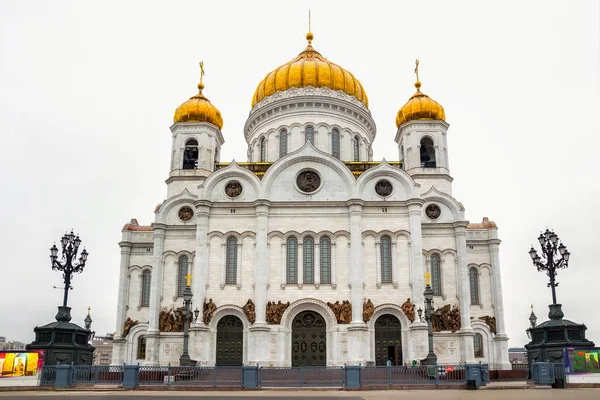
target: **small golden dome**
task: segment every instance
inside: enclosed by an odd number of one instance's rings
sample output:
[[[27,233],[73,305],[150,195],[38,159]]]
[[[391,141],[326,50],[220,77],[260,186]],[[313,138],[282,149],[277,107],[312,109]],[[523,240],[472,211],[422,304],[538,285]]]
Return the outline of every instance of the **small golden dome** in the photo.
[[[396,123],[397,127],[407,122],[414,120],[445,120],[445,115],[444,108],[438,103],[420,91],[421,83],[418,79],[415,85],[417,91],[398,112],[396,118]]]
[[[174,114],[174,123],[183,122],[208,122],[222,129],[223,125],[223,119],[220,111],[201,93],[205,86],[201,83],[198,85],[199,93],[192,97],[177,108]]]
[[[309,86],[318,87],[326,87],[336,91],[340,90],[356,98],[368,107],[368,98],[360,81],[351,73],[340,66],[329,61],[312,47],[313,34],[309,32],[306,36],[308,43],[307,48],[291,61],[282,65],[266,75],[264,79],[258,84],[252,99],[252,107],[265,98],[279,91],[283,91],[293,88],[300,88]]]

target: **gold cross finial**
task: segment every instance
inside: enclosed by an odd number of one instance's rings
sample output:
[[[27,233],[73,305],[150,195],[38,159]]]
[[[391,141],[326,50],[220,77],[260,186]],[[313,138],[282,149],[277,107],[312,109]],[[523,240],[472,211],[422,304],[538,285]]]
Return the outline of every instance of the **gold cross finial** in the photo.
[[[191,279],[192,277],[190,273],[188,271],[188,273],[185,277],[187,281],[187,286],[189,287],[191,284]]]
[[[308,31],[311,32],[311,12],[309,8],[309,17],[308,19],[309,27]]]
[[[418,69],[419,65],[419,61],[420,60],[416,59],[415,64],[415,69],[414,71],[416,75],[416,79],[418,83],[419,80],[419,73]]]
[[[431,283],[431,274],[428,272],[427,271],[425,275],[426,285],[430,285]]]
[[[199,64],[200,66],[200,84],[203,84],[203,77],[205,73],[204,68],[204,64],[202,60]]]
[[[533,312],[534,308],[534,305],[532,304],[530,306],[532,315],[534,311]]]
[[[91,307],[89,305],[88,308],[88,316],[90,316]]]

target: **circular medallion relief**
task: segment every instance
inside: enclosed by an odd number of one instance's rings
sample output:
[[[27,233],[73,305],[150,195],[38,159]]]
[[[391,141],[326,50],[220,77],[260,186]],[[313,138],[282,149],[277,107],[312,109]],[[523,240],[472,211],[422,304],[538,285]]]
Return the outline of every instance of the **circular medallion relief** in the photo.
[[[391,195],[393,188],[391,182],[385,179],[382,179],[377,182],[375,186],[375,190],[378,195],[384,197]]]
[[[242,190],[242,186],[240,182],[235,180],[232,180],[227,183],[225,187],[225,191],[226,195],[232,198],[238,197],[241,194]]]
[[[192,218],[194,214],[192,208],[188,206],[184,206],[179,209],[178,215],[180,220],[184,222],[190,221]]]
[[[321,179],[317,172],[313,170],[304,170],[298,175],[296,181],[298,188],[302,191],[306,193],[311,193],[315,191],[320,187]]]
[[[441,212],[440,207],[435,204],[431,204],[426,207],[425,212],[427,217],[431,219],[436,219],[440,216]]]

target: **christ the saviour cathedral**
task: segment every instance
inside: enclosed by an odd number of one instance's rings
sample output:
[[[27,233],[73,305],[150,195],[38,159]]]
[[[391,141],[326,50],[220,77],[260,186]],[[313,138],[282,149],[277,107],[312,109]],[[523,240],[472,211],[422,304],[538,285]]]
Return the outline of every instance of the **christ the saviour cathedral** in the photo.
[[[175,109],[166,199],[156,207],[153,225],[143,227],[134,218],[122,228],[119,294],[112,364],[177,365],[183,348],[183,292],[188,284],[193,292],[189,342],[191,358],[201,365],[319,366],[408,364],[424,359],[428,352],[427,322],[421,318],[426,281],[430,280],[434,295],[433,329],[434,349],[440,363],[486,362],[493,369],[510,369],[504,318],[497,225],[485,217],[481,223],[466,222],[464,206],[453,197],[444,107],[422,92],[417,70],[416,90],[396,115],[398,161],[373,161],[372,145],[377,133],[365,88],[352,73],[322,56],[312,45],[313,34],[309,32],[307,46],[297,57],[269,72],[257,86],[243,133],[247,144],[247,162],[220,162],[223,120],[221,113],[205,96],[201,79],[198,93]]]

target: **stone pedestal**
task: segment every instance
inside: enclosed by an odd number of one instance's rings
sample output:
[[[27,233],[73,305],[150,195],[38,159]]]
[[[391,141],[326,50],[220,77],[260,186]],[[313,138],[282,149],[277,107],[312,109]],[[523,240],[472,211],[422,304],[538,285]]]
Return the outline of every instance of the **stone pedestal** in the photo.
[[[270,334],[271,328],[266,324],[260,324],[256,323],[251,327],[249,328],[248,339],[248,365],[269,365],[270,359],[269,360],[270,352]]]
[[[210,366],[214,365],[213,358],[211,354],[211,343],[215,343],[212,339],[212,335],[207,326],[203,324],[192,324],[189,333],[189,353],[191,358],[196,361],[198,366]]]
[[[366,365],[370,346],[369,334],[367,326],[363,323],[354,323],[354,322],[349,325],[347,329],[348,365]]]
[[[414,321],[410,327],[410,334],[408,342],[407,351],[403,358],[405,362],[412,363],[413,360],[420,360],[425,358],[428,353],[428,328],[426,323]]]

